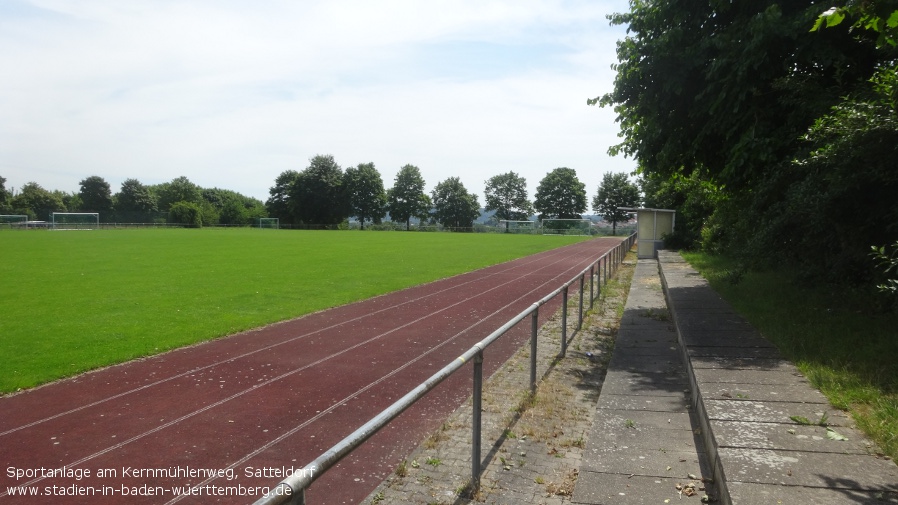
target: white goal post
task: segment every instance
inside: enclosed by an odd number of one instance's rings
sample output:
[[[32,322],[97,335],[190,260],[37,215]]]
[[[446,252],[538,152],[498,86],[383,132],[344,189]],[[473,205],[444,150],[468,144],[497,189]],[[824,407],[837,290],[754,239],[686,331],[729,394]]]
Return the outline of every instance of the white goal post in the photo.
[[[583,236],[588,236],[593,234],[593,224],[591,220],[587,219],[553,218],[546,218],[541,220],[541,227],[543,235],[560,235]]]
[[[0,214],[0,229],[24,228],[28,221],[28,215],[4,215]]]
[[[258,228],[264,228],[279,229],[279,218],[258,218]]]
[[[51,223],[50,228],[54,230],[80,230],[99,229],[99,213],[80,213],[58,212],[51,213]]]
[[[530,234],[534,232],[536,222],[527,220],[499,220],[497,228],[503,233],[509,233]]]

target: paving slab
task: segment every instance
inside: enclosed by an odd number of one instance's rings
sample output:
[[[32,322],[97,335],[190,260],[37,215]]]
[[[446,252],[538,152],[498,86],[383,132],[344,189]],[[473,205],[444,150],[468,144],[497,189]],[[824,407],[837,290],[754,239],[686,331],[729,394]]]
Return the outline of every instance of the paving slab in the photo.
[[[809,383],[803,375],[796,371],[787,371],[789,372],[766,370],[734,369],[712,368],[693,368],[694,377],[701,383],[754,384],[763,384],[774,385],[778,384],[789,385],[797,383],[805,383],[810,387]]]
[[[606,375],[605,382],[602,388],[602,394],[620,394],[661,396],[659,395],[684,396],[689,393],[689,384],[684,372],[680,374],[633,372],[618,370],[611,370]]]
[[[797,425],[787,425],[776,423],[732,421],[715,423],[714,434],[719,447],[740,448],[755,448],[815,452],[830,452],[834,453],[867,455],[871,454],[872,447],[866,442],[863,434],[854,428],[848,427],[829,428],[819,426]],[[839,440],[830,437],[831,432],[845,438]]]
[[[732,448],[720,448],[719,456],[725,467],[728,480],[735,481],[798,486],[855,489],[861,489],[869,491],[898,491],[898,468],[893,462],[866,455],[760,449]]]
[[[675,396],[667,395],[650,396],[646,395],[610,394],[604,392],[600,397],[598,407],[616,410],[630,410],[664,412],[688,412],[690,405],[690,397],[686,395]]]
[[[589,471],[584,471],[580,473],[571,503],[577,504],[604,505],[639,504],[656,504],[699,503],[699,497],[692,497],[691,502],[686,500],[682,493],[675,488],[677,484],[684,485],[694,481],[681,477],[648,477],[644,476],[600,473]],[[701,482],[697,486],[699,496],[704,493]]]
[[[871,491],[841,488],[819,488],[734,482],[729,484],[729,492],[733,503],[754,504],[803,504],[826,505],[893,505],[898,504],[898,492]]]
[[[798,369],[792,363],[787,360],[779,358],[759,358],[732,356],[692,356],[691,361],[692,367],[696,369],[703,368],[712,368],[732,370],[736,369],[765,371],[776,371],[792,373],[798,373]]]
[[[762,347],[775,348],[772,343],[758,335],[755,331],[743,330],[720,330],[712,332],[684,332],[679,338],[688,347],[698,346],[703,347]]]
[[[690,357],[710,357],[733,358],[775,359],[782,359],[781,355],[776,348],[768,347],[741,347],[719,346],[696,346],[690,345],[687,351]]]
[[[747,421],[789,424],[800,424],[791,418],[799,416],[808,420],[813,424],[825,419],[827,424],[833,426],[845,426],[850,424],[850,420],[845,413],[834,408],[828,404],[819,404],[788,402],[763,402],[752,400],[716,400],[704,399],[703,404],[709,418],[719,420]]]
[[[785,402],[818,404],[829,405],[829,402],[822,393],[814,389],[809,389],[807,383],[795,381],[795,383],[781,384],[754,384],[720,383],[709,382],[702,385],[703,398],[710,400],[716,399],[723,400],[746,400],[766,402]]]

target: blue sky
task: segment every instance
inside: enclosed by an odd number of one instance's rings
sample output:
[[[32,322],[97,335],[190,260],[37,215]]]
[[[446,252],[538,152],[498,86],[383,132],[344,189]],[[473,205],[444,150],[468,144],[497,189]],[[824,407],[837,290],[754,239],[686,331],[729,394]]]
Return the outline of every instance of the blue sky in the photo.
[[[78,181],[93,174],[106,178],[115,193],[128,177],[152,185],[184,175],[198,185],[234,190],[263,200],[281,171],[304,169],[315,154],[332,154],[343,168],[373,161],[389,189],[400,167],[409,163],[419,166],[429,189],[455,175],[483,202],[484,180],[512,170],[526,178],[531,195],[546,173],[561,165],[575,169],[591,198],[605,172],[632,172],[634,161],[605,154],[609,146],[619,141],[613,111],[585,105],[587,99],[612,90],[616,41],[626,35],[622,27],[610,27],[605,15],[629,10],[627,0],[408,1],[68,0],[1,0],[0,15],[0,173],[15,190],[31,180],[50,190],[79,191]]]

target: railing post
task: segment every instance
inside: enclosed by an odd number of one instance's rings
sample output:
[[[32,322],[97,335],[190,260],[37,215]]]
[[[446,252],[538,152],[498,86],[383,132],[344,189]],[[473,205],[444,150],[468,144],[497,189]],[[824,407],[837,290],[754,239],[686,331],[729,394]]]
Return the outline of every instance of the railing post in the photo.
[[[482,350],[473,357],[473,388],[472,411],[472,472],[470,486],[472,494],[478,490],[480,486],[481,462],[481,419],[482,397],[482,374],[483,352]]]
[[[594,305],[595,296],[594,291],[594,267],[592,264],[590,267],[590,309],[593,309]]]
[[[582,329],[584,306],[584,286],[585,280],[584,275],[586,274],[581,274],[579,281],[579,308],[577,330]]]
[[[561,350],[560,357],[564,357],[566,355],[567,341],[567,317],[568,307],[567,309],[568,301],[568,290],[569,286],[565,286],[563,289],[563,296],[562,319],[562,335]]]
[[[305,489],[300,489],[298,493],[294,494],[290,502],[290,505],[306,505],[305,494]]]
[[[537,381],[536,374],[537,373],[536,366],[537,362],[536,358],[537,352],[538,317],[538,305],[533,311],[532,315],[531,330],[530,362],[530,388],[531,394],[535,394]]]

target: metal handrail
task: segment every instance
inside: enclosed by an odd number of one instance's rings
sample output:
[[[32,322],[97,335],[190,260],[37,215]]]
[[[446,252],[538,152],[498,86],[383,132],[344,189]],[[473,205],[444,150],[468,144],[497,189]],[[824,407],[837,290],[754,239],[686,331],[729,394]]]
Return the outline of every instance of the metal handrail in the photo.
[[[598,289],[596,293],[601,293],[601,286],[632,247],[636,240],[635,232],[612,249],[606,252],[573,278],[517,315],[388,407],[301,469],[282,480],[264,496],[257,500],[253,505],[305,505],[305,491],[318,477],[393,420],[418,400],[469,361],[473,361],[474,375],[472,440],[472,489],[479,488],[481,461],[480,449],[482,374],[483,350],[527,317],[531,316],[530,388],[531,394],[535,393],[537,383],[536,374],[536,356],[539,307],[547,303],[559,294],[563,294],[562,347],[560,357],[564,357],[567,344],[566,325],[568,288],[576,282],[580,283],[580,303],[578,330],[582,324],[584,299],[583,292],[587,272],[590,277],[590,305],[594,302],[593,277],[597,279]],[[604,282],[602,276],[604,266]]]

